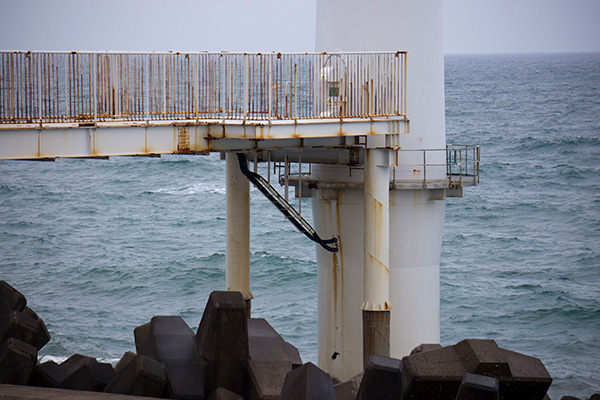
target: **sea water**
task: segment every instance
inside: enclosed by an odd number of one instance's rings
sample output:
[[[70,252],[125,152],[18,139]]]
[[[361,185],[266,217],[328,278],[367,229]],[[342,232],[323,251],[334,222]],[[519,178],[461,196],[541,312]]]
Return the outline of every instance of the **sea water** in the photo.
[[[584,398],[600,390],[600,171],[600,54],[558,54],[550,55],[446,55],[446,119],[448,143],[481,145],[481,185],[464,189],[464,197],[448,199],[441,259],[441,342],[446,346],[467,338],[494,339],[502,347],[540,358],[552,375],[551,398],[569,394]],[[133,329],[157,315],[180,315],[195,330],[211,290],[225,289],[225,163],[216,155],[203,156],[164,156],[160,158],[114,157],[109,160],[61,159],[54,162],[0,161],[0,277],[25,294],[29,305],[45,322],[53,338],[40,352],[41,359],[62,360],[77,352],[115,363],[125,351],[135,351]],[[251,281],[253,316],[266,318],[284,338],[300,349],[303,360],[317,362],[316,305],[316,267],[313,243],[299,233],[256,189],[251,190]],[[310,199],[302,199],[302,215],[311,221]]]

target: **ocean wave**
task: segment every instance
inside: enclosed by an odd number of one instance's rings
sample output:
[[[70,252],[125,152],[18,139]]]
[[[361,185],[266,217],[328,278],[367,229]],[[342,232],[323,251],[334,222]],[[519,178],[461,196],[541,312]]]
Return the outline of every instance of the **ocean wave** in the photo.
[[[158,189],[149,193],[154,193],[172,195],[181,195],[185,196],[190,195],[194,195],[202,193],[216,194],[222,196],[226,194],[226,188],[221,185],[205,183],[198,183],[190,185],[184,185],[166,188]]]
[[[558,154],[577,154],[583,149],[587,150],[596,148],[600,152],[600,137],[588,136],[579,135],[575,137],[569,136],[562,136],[563,131],[557,131],[556,135],[528,135],[508,141],[508,143],[514,142],[513,150],[520,153],[524,151],[558,150]]]
[[[65,361],[66,361],[68,357],[51,355],[44,355],[40,357],[39,363],[43,363],[47,362],[52,361],[58,364],[60,364]]]

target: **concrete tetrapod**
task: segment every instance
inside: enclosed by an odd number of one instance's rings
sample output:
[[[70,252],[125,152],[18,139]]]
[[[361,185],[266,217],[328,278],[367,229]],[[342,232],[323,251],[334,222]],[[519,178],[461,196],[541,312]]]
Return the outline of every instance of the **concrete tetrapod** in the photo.
[[[245,392],[246,370],[249,355],[248,344],[248,329],[246,309],[246,302],[240,292],[220,291],[213,291],[209,298],[196,335],[196,347],[199,357],[206,362],[206,370],[205,393],[211,393],[218,388],[222,387],[243,396]]]
[[[280,394],[287,374],[294,368],[290,356],[290,350],[287,343],[283,339],[272,327],[265,319],[250,318],[248,321],[248,343],[249,349],[248,374],[249,396],[250,400],[277,400]]]
[[[97,359],[79,354],[75,354],[59,365],[66,373],[66,377],[59,382],[56,386],[58,388],[89,391],[93,391],[101,385],[95,369],[95,364],[97,364]]]
[[[119,373],[115,377],[106,387],[104,391],[110,393],[114,393],[152,397],[162,397],[166,386],[166,374],[164,364],[143,355],[137,355],[121,368]]]
[[[403,366],[402,361],[388,357],[373,355],[369,358],[358,392],[356,400],[383,399],[401,399],[403,395],[403,387],[402,376]]]
[[[24,385],[28,382],[32,371],[37,362],[37,350],[33,346],[11,337],[7,339],[4,343],[0,345],[0,383]]]
[[[466,373],[461,382],[458,393],[455,400],[498,400],[499,396],[499,384],[497,379],[492,377],[468,373]]]
[[[205,395],[205,367],[203,363],[197,356],[195,334],[180,316],[156,316],[151,319],[149,330],[149,339],[157,360],[165,365],[167,380],[167,397],[175,399],[203,399]]]
[[[403,358],[405,399],[421,399],[425,400],[440,399],[450,399],[455,397],[465,373],[479,374],[496,378],[499,382],[499,395],[502,400],[543,400],[552,380],[549,374],[539,359],[499,348],[494,340],[466,339],[453,346],[448,346],[410,355]]]
[[[325,372],[312,363],[309,362],[293,370],[287,374],[279,400],[335,400],[335,393],[333,388],[332,379],[329,374]]]

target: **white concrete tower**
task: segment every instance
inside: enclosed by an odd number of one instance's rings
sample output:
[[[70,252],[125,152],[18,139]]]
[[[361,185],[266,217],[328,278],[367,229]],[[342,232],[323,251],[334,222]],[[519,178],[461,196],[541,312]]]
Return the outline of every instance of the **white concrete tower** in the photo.
[[[317,0],[316,51],[407,51],[407,116],[410,121],[410,133],[399,135],[400,150],[445,149],[444,68],[442,26],[443,13],[442,0]],[[337,254],[326,252],[317,246],[319,309],[319,351],[318,362],[321,367],[344,380],[363,369],[363,330],[361,308],[371,295],[363,282],[372,280],[365,273],[365,248],[370,245],[364,234],[374,226],[380,226],[364,218],[366,191],[360,184],[373,168],[365,164],[365,171],[353,170],[346,166],[314,166],[313,179],[337,183],[329,187],[313,191],[313,210],[314,226],[322,236],[339,235],[341,251]],[[386,272],[389,276],[389,301],[391,305],[389,353],[391,357],[401,358],[421,343],[438,343],[440,339],[439,290],[439,266],[445,207],[444,189],[394,189],[389,192],[389,227],[382,226],[382,230],[389,229],[389,258]],[[389,174],[407,180],[424,181],[425,170],[417,165],[423,162],[423,151],[399,151],[390,153],[390,160],[397,159],[399,164],[416,165],[408,171],[394,166],[395,160],[390,163]],[[427,163],[445,165],[445,151],[439,151],[427,156]],[[427,179],[444,179],[445,168],[427,169]],[[376,146],[368,136],[365,160]],[[386,167],[380,158],[375,168]]]

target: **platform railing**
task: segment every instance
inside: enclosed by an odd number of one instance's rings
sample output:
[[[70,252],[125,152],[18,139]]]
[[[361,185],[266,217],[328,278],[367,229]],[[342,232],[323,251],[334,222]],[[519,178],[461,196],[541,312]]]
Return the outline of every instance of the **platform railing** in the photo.
[[[332,53],[251,53],[207,52],[187,53],[45,52],[6,52],[0,52],[0,124],[119,121],[215,119],[252,120],[280,120],[406,116],[406,52]]]
[[[400,186],[419,182],[423,188],[432,187],[441,184],[448,188],[456,188],[479,185],[480,179],[480,146],[448,144],[445,149],[400,149],[394,152],[395,159],[392,171],[392,185]]]
[[[447,174],[450,187],[474,186],[480,183],[480,147],[469,145],[455,145],[446,145]]]
[[[447,145],[445,149],[398,149],[390,151],[390,188],[395,189],[455,189],[478,185],[480,181],[480,147],[473,145]],[[285,199],[288,200],[289,185],[296,188],[295,197],[302,198],[310,195],[310,188],[317,186],[323,187],[328,185],[337,186],[338,182],[315,181],[312,175],[312,163],[308,161],[303,163],[301,157],[295,157],[293,162],[286,156],[285,160],[269,161],[266,169],[267,179],[271,182],[271,173],[276,174],[275,179],[284,187]],[[358,173],[353,172],[349,175],[358,176],[358,180],[347,180],[345,184],[362,186],[361,178],[364,169],[364,165],[357,163],[347,166]],[[297,206],[301,209],[301,201]],[[271,172],[271,162],[274,168]]]

